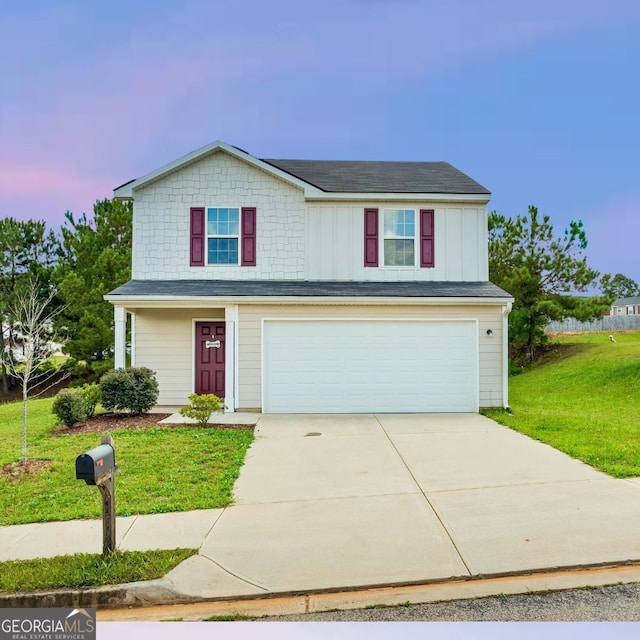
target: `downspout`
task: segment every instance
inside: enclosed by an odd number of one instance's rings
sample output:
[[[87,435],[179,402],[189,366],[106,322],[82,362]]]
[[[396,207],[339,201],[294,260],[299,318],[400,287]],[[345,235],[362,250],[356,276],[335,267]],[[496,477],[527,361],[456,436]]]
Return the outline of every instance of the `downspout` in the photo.
[[[502,329],[502,335],[503,343],[502,347],[503,355],[503,407],[505,410],[509,410],[508,389],[509,366],[508,343],[508,317],[512,309],[513,302],[507,302],[503,308],[502,317],[503,324]]]

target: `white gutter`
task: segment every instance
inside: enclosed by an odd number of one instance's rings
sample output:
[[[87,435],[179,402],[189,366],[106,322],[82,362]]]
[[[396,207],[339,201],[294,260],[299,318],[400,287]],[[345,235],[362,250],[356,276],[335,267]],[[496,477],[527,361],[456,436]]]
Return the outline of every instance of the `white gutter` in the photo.
[[[305,189],[305,201],[368,201],[372,202],[383,201],[431,202],[453,202],[457,203],[462,202],[484,204],[490,202],[491,194],[462,194],[440,193],[373,193],[369,192],[359,193],[325,192],[315,189]]]
[[[508,386],[508,372],[509,368],[508,345],[508,317],[512,309],[513,300],[506,303],[503,309],[502,343],[503,357],[503,409],[509,409]]]

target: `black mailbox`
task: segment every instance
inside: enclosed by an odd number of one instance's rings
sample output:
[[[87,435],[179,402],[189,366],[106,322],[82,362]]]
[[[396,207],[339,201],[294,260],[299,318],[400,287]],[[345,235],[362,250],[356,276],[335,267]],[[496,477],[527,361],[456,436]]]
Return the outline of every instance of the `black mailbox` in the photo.
[[[115,455],[113,447],[108,444],[102,444],[80,455],[76,459],[76,479],[81,479],[85,480],[86,484],[95,485],[98,480],[107,473],[115,471]]]

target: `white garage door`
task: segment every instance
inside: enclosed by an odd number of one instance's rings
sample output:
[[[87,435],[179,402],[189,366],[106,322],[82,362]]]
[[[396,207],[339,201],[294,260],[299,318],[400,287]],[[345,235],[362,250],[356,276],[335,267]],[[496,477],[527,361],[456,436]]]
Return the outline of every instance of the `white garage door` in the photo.
[[[399,321],[265,320],[263,332],[263,411],[273,413],[424,412],[470,412],[478,410],[478,393],[477,389],[478,359],[476,322],[470,321]]]

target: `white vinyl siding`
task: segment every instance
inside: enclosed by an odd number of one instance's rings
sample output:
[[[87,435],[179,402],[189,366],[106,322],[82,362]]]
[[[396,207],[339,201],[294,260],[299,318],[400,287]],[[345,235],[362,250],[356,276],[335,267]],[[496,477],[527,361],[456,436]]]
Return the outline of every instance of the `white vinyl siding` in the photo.
[[[136,366],[145,366],[155,371],[160,390],[160,394],[157,402],[158,406],[182,406],[188,403],[188,395],[193,392],[194,353],[193,348],[193,318],[224,320],[224,309],[199,309],[195,310],[165,309],[138,309],[136,313],[135,342]]]

